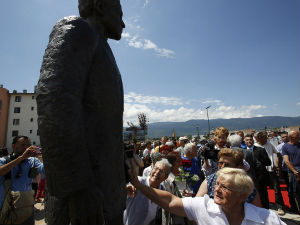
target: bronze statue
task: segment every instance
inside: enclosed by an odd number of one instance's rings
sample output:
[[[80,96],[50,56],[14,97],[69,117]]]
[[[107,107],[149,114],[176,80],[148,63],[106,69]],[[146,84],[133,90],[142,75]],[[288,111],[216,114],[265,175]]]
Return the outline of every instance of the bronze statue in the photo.
[[[47,220],[48,224],[105,224],[123,224],[122,217],[125,206],[125,182],[122,133],[123,127],[123,113],[124,97],[121,76],[111,50],[107,42],[107,38],[120,40],[122,31],[125,25],[122,19],[122,10],[119,0],[79,0],[79,9],[80,17],[72,16],[64,18],[57,22],[50,35],[49,42],[42,62],[40,77],[36,91],[37,98],[38,122],[46,174],[46,181],[51,203],[48,207],[50,211]]]

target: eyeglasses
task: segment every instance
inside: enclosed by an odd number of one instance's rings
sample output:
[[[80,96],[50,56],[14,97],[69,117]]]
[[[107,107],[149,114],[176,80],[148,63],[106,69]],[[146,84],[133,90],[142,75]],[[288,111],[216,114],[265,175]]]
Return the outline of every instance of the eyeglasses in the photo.
[[[218,182],[217,181],[214,187],[214,188],[219,187],[220,188],[222,192],[231,191],[232,192],[236,191],[236,190],[229,188],[222,184]]]

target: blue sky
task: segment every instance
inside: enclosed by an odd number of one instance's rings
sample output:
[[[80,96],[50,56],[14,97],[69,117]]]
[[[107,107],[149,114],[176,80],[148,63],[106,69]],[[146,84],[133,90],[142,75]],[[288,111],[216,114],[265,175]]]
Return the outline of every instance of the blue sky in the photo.
[[[206,119],[205,107],[211,105],[209,112],[210,118],[228,118],[266,116],[299,116],[300,101],[299,50],[300,34],[299,0],[121,0],[126,27],[120,42],[109,41],[115,55],[123,79],[125,95],[125,104],[124,121],[136,121],[138,112],[144,112],[148,115],[150,122],[167,121],[185,121],[191,119]],[[32,92],[33,86],[37,83],[42,59],[52,27],[63,16],[78,15],[77,0],[3,0],[0,9],[1,32],[0,41],[0,84],[11,91],[15,89],[19,91],[26,89]]]

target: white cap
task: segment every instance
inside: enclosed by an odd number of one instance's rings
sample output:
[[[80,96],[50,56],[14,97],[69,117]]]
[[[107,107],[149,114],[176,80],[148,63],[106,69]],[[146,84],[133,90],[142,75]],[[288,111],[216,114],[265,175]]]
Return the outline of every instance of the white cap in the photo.
[[[184,137],[180,137],[179,140],[179,141],[188,140],[188,139],[185,135]]]

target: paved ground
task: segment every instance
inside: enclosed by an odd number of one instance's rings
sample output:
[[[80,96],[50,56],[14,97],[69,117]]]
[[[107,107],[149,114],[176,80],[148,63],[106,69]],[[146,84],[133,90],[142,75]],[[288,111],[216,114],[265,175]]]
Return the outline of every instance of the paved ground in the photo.
[[[296,214],[292,213],[288,211],[284,214],[286,215],[280,216],[283,221],[288,225],[300,225],[300,215],[298,214]],[[274,204],[270,204],[270,206],[271,210],[276,212],[275,206]]]
[[[44,220],[44,204],[42,203],[36,203],[35,206],[35,224],[38,225],[44,225],[46,224]],[[300,225],[300,215],[295,214],[288,212],[283,216],[281,216],[281,219],[288,225]],[[275,211],[275,209],[274,205],[270,204],[271,210]]]
[[[44,220],[44,203],[36,203],[35,206],[35,224],[38,225],[44,225],[46,224]]]

